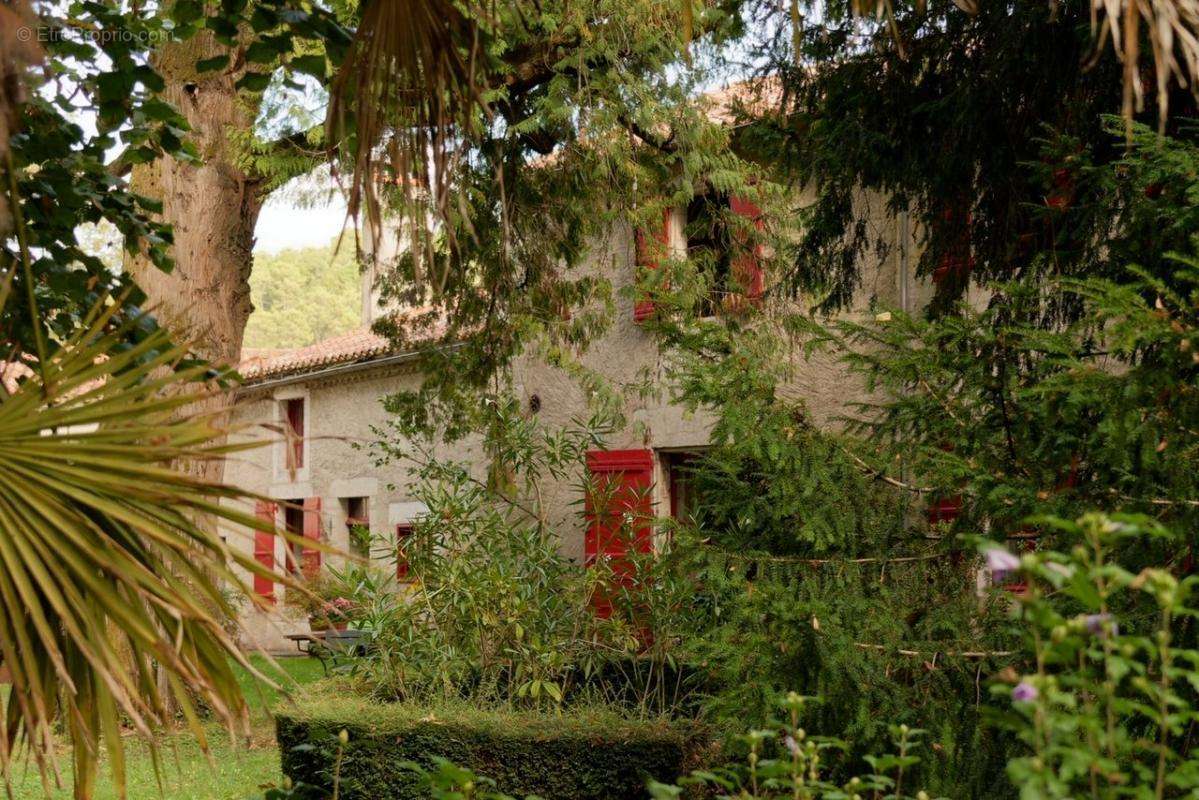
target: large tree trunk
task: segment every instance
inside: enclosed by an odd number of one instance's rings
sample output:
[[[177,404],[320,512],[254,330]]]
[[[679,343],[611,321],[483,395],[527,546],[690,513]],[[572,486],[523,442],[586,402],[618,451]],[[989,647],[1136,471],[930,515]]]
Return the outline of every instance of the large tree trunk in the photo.
[[[249,286],[255,225],[262,205],[261,180],[239,168],[231,135],[246,135],[253,126],[255,107],[233,87],[240,73],[210,72],[198,75],[194,68],[195,60],[226,52],[204,33],[187,42],[163,45],[154,62],[166,81],[166,99],[177,107],[189,121],[204,163],[195,165],[166,158],[133,169],[132,190],[163,202],[162,219],[173,226],[175,270],[167,275],[142,258],[133,260],[129,269],[148,296],[150,306],[161,322],[194,347],[197,354],[219,364],[235,365],[240,357],[245,326],[252,308]]]
[[[127,267],[148,298],[149,309],[179,340],[189,343],[196,354],[218,365],[237,365],[240,356],[246,323],[253,308],[249,288],[255,227],[262,205],[260,182],[237,166],[233,138],[251,132],[255,109],[233,86],[241,73],[209,72],[199,76],[194,69],[195,61],[225,52],[206,32],[186,42],[165,44],[156,55],[155,64],[166,82],[165,99],[179,109],[188,121],[203,163],[193,164],[166,158],[135,167],[130,178],[133,191],[163,202],[161,218],[174,228],[174,271],[166,274],[144,258],[127,259]],[[188,413],[212,414],[215,425],[225,424],[233,395],[216,387],[206,399],[189,407]],[[210,482],[223,481],[224,460],[212,459],[176,464],[177,468]],[[158,671],[158,693],[167,710],[177,708],[164,671]],[[201,526],[216,527],[215,519],[204,515],[195,521]]]

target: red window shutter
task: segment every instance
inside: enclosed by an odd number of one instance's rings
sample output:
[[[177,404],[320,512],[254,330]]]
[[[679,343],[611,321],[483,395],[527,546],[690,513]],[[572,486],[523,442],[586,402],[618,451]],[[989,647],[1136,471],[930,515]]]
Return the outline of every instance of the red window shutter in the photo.
[[[758,300],[763,293],[764,283],[762,264],[762,246],[755,242],[751,248],[746,248],[746,252],[739,253],[732,264],[733,275],[740,284],[747,298],[751,300]],[[731,213],[750,221],[755,229],[760,232],[764,229],[762,210],[751,201],[741,196],[733,195],[729,200]],[[749,237],[745,231],[737,231],[737,239],[743,245]]]
[[[635,265],[639,273],[643,270],[655,270],[659,268],[661,258],[669,252],[672,210],[668,206],[663,212],[662,223],[656,231],[639,230],[635,232]],[[654,312],[654,303],[652,299],[638,299],[634,305],[633,318],[635,322],[641,322],[651,317]]]
[[[303,398],[288,399],[285,405],[288,429],[289,433],[288,442],[291,448],[291,467],[297,469],[304,467],[304,417],[305,411]]]
[[[968,207],[963,212],[947,205],[941,216],[942,235],[951,236],[953,240],[947,244],[932,275],[934,283],[939,285],[948,281],[958,283],[965,280],[974,267],[974,259],[971,249],[971,237],[972,215]]]
[[[409,564],[407,559],[406,550],[409,540],[413,533],[413,525],[408,523],[396,524],[396,541],[397,545],[396,564],[396,579],[403,581],[407,580],[409,575]]]
[[[256,561],[268,570],[275,571],[275,535],[273,531],[276,515],[276,503],[261,500],[256,503],[255,513],[258,518],[271,525],[272,531],[255,530],[254,539],[254,557]],[[255,594],[270,602],[274,601],[274,584],[269,578],[255,574],[253,578],[253,589]]]
[[[927,509],[927,517],[930,524],[936,524],[940,522],[952,523],[960,514],[962,507],[962,495],[954,495],[953,496],[941,498],[932,502]]]
[[[304,576],[310,579],[319,574],[321,566],[321,551],[314,546],[310,546],[309,542],[320,542],[322,530],[321,521],[321,497],[310,497],[303,500],[303,535],[305,542],[301,551],[301,569]]]
[[[585,540],[585,564],[592,567],[600,557],[607,558],[619,584],[626,585],[631,581],[631,567],[624,557],[631,547],[634,552],[647,553],[652,549],[652,510],[653,458],[651,450],[610,450],[587,452],[587,466],[590,477],[590,490],[585,498],[585,514],[588,524]],[[612,613],[612,600],[598,593],[592,600],[598,616],[606,618]]]

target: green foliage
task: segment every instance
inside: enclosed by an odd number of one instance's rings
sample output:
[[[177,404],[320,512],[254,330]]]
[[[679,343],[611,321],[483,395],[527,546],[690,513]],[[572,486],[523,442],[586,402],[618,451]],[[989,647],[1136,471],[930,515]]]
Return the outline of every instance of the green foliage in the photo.
[[[151,219],[157,204],[131,193],[107,165],[110,150],[124,148],[124,162],[143,163],[167,154],[187,163],[199,160],[194,147],[185,142],[187,122],[157,95],[164,82],[147,60],[149,43],[171,36],[160,17],[152,11],[133,12],[107,4],[87,3],[72,10],[72,30],[47,19],[40,28],[25,29],[32,36],[43,33],[46,73],[56,79],[39,86],[33,71],[24,76],[31,85],[18,114],[20,126],[0,148],[8,161],[0,164],[4,193],[9,199],[23,242],[14,234],[6,212],[0,222],[5,234],[0,262],[14,263],[26,249],[33,260],[38,306],[55,312],[35,320],[29,308],[14,304],[5,308],[0,328],[3,340],[29,353],[37,353],[34,331],[47,326],[52,347],[74,334],[100,295],[125,298],[124,310],[141,321],[122,330],[134,342],[153,329],[153,321],[135,310],[142,298],[127,275],[117,273],[90,251],[80,225],[111,225],[122,235],[127,251],[141,253],[160,269],[170,270],[171,230]],[[95,113],[94,130],[79,124],[79,110]],[[13,284],[20,297],[27,291],[24,275],[16,275]]]
[[[412,771],[422,790],[433,800],[445,800],[463,798],[477,798],[477,800],[515,800],[515,798],[494,790],[495,784],[494,780],[476,775],[473,771],[457,765],[446,759],[439,757],[432,757],[432,769],[426,769],[413,761],[403,765]]]
[[[790,688],[824,699],[811,713],[816,728],[847,741],[851,762],[889,746],[891,725],[928,726],[941,756],[922,766],[925,784],[955,797],[986,797],[1004,762],[1004,744],[979,726],[978,677],[1005,664],[1008,658],[986,654],[1007,649],[992,606],[978,606],[970,564],[941,530],[926,525],[924,501],[905,489],[904,471],[887,483],[858,453],[861,444],[850,436],[818,430],[792,388],[804,365],[795,361],[789,318],[778,324],[765,315],[696,319],[682,316],[657,322],[670,350],[672,394],[679,403],[714,415],[710,447],[688,467],[688,501],[692,519],[684,522],[665,558],[667,571],[690,578],[696,588],[680,650],[684,662],[704,665],[707,674],[704,710],[727,731],[767,725],[774,715],[776,698]],[[842,762],[831,779],[849,779]]]
[[[768,163],[778,163],[802,185],[818,187],[816,201],[802,210],[803,234],[790,251],[789,287],[806,303],[827,310],[845,308],[863,284],[862,265],[894,254],[891,236],[896,226],[877,224],[880,213],[909,212],[912,234],[925,246],[912,261],[919,274],[931,277],[948,261],[955,265],[939,274],[934,310],[944,311],[963,296],[970,281],[1008,280],[1017,275],[1121,275],[1124,259],[1107,247],[1110,225],[1129,199],[1087,180],[1083,167],[1090,163],[1110,166],[1122,160],[1122,148],[1106,134],[1099,117],[1120,110],[1121,66],[1111,52],[1097,47],[1086,4],[1066,4],[1052,10],[1034,0],[977,6],[975,13],[953,4],[893,3],[894,21],[863,21],[852,12],[860,6],[849,1],[830,3],[804,25],[797,44],[785,36],[764,37],[760,54],[784,87],[781,115],[767,115],[759,129],[745,134],[746,147]],[[1194,113],[1195,103],[1188,93],[1170,89],[1171,108],[1180,118]],[[780,27],[789,28],[783,5],[773,12]],[[1185,124],[1174,121],[1170,130],[1182,131]],[[1045,149],[1045,137],[1061,145]]]
[[[449,170],[439,166],[428,182],[448,181],[455,200],[430,206],[402,186],[379,186],[383,203],[403,217],[395,227],[405,235],[423,233],[430,213],[444,218],[436,236],[423,237],[395,263],[382,265],[390,298],[436,309],[425,321],[447,324],[441,342],[455,346],[425,353],[425,382],[418,395],[398,398],[396,412],[417,415],[452,438],[467,429],[480,392],[520,354],[541,357],[593,390],[595,382],[580,365],[587,346],[608,328],[616,311],[623,322],[630,312],[634,292],[616,293],[631,257],[628,228],[656,229],[667,203],[685,202],[708,189],[759,195],[750,185],[751,167],[729,149],[729,132],[711,120],[695,93],[699,84],[724,78],[698,65],[681,70],[680,5],[662,0],[605,0],[595,3],[511,4],[495,14],[480,15],[478,77],[489,112],[468,104],[478,118],[458,122]],[[736,2],[720,2],[696,12],[696,37],[715,59],[714,43],[727,41],[742,29]],[[396,339],[410,342],[428,331],[407,321],[384,330]],[[646,282],[661,284],[676,271],[697,275],[695,265],[679,264]],[[696,283],[672,279],[676,291]],[[539,56],[548,48],[557,54],[550,60]]]
[[[51,360],[36,363],[19,385],[0,399],[0,514],[5,532],[0,547],[5,568],[0,579],[0,656],[13,688],[0,701],[7,724],[0,736],[0,774],[9,786],[18,745],[24,739],[48,794],[51,776],[59,770],[54,745],[56,726],[63,725],[72,746],[76,795],[88,798],[95,789],[99,744],[103,743],[118,792],[126,782],[125,724],[145,740],[157,763],[159,735],[176,720],[158,692],[159,674],[203,748],[206,738],[197,715],[197,702],[210,709],[232,731],[244,731],[248,721],[246,704],[229,660],[249,666],[224,622],[235,613],[218,583],[245,597],[251,594],[234,568],[284,582],[243,550],[230,548],[215,530],[217,520],[237,530],[263,525],[238,507],[245,493],[168,467],[171,462],[217,458],[245,447],[219,444],[210,419],[180,416],[179,411],[204,396],[192,389],[206,367],[170,370],[185,354],[157,329],[131,347],[127,328],[141,321],[116,322],[122,303],[97,308]]]
[[[303,701],[296,710],[284,712],[278,719],[278,735],[284,771],[295,783],[311,786],[324,797],[331,788],[339,754],[338,733],[344,729],[349,733],[340,762],[339,796],[349,800],[385,797],[429,798],[430,777],[410,768],[414,763],[424,770],[443,770],[433,758],[440,757],[491,779],[498,790],[512,795],[605,800],[643,797],[646,776],[669,781],[680,775],[693,731],[663,722],[629,722],[607,711],[583,711],[558,715],[486,711],[467,704],[432,705],[386,704],[355,699]],[[442,777],[461,783],[466,777],[457,772]]]
[[[649,794],[655,800],[670,800],[682,796],[686,786],[696,785],[710,788],[720,800],[747,800],[763,798],[790,798],[794,800],[846,800],[867,795],[878,798],[928,800],[928,793],[909,789],[912,769],[920,763],[920,758],[914,755],[925,732],[902,724],[890,726],[896,752],[881,756],[865,756],[872,772],[847,778],[841,786],[830,782],[823,775],[845,745],[838,739],[810,735],[800,725],[805,698],[791,691],[782,703],[788,720],[769,729],[753,730],[741,738],[748,751],[745,764],[697,771],[672,786],[650,781]]]
[[[695,505],[694,524],[724,550],[789,555],[837,554],[843,557],[873,552],[906,536],[906,498],[873,482],[838,436],[817,430],[802,402],[788,399],[788,382],[795,377],[791,350],[781,332],[765,324],[747,327],[726,318],[661,324],[672,354],[671,382],[674,399],[690,409],[706,408],[715,415],[708,448],[687,470]]]
[[[352,248],[345,244],[338,250],[332,242],[329,246],[284,250],[276,253],[256,255],[250,281],[252,300],[255,306],[246,327],[245,346],[252,348],[281,348],[306,346],[361,326],[360,272]]]
[[[650,714],[674,708],[680,687],[668,688],[665,675],[679,671],[672,655],[690,584],[654,566],[654,558],[631,556],[618,568],[605,562],[585,571],[559,552],[559,530],[572,528],[572,519],[550,521],[541,499],[544,480],[578,480],[580,498],[587,490],[578,476],[586,450],[596,447],[611,425],[601,415],[566,429],[548,429],[509,401],[491,409],[494,422],[484,439],[484,449],[495,460],[485,476],[468,464],[434,458],[432,437],[412,439],[397,422],[376,449],[380,459],[414,462],[412,495],[429,509],[403,544],[410,584],[401,603],[385,597],[366,601],[376,646],[356,670],[370,681],[374,694],[390,699],[469,696],[477,702],[552,709],[598,694]],[[608,617],[596,614],[598,596],[614,609]],[[631,525],[621,533],[632,536]]]
[[[1121,182],[1150,205],[1117,220],[1112,248],[1128,254],[1128,267],[1119,281],[1097,278],[1044,281],[1034,275],[994,287],[990,301],[983,307],[960,306],[954,315],[931,321],[896,312],[865,322],[846,321],[809,327],[812,348],[830,344],[882,399],[859,409],[850,429],[867,436],[878,450],[867,456],[878,470],[899,478],[903,469],[935,493],[965,495],[963,526],[983,526],[1008,535],[1027,529],[1023,521],[1029,514],[1077,515],[1084,507],[1146,512],[1188,526],[1193,523],[1199,441],[1191,423],[1199,409],[1196,405],[1196,297],[1199,292],[1199,233],[1193,210],[1199,147],[1142,132],[1124,162],[1096,179]],[[1179,248],[1156,261],[1151,246],[1138,259],[1135,243],[1155,239],[1154,229]],[[1142,187],[1160,182],[1172,189],[1148,201]],[[1071,320],[1061,320],[1053,309],[1072,308]]]
[[[1150,566],[1135,572],[1129,569],[1130,559],[1117,556],[1159,539],[1175,539],[1164,526],[1147,517],[1091,514],[1072,522],[1048,520],[1063,536],[1063,550],[1041,550],[1021,558],[1020,570],[1029,580],[1029,589],[1013,610],[1026,634],[1027,674],[991,688],[998,701],[1011,700],[1011,711],[996,713],[997,723],[1015,730],[1029,753],[1008,763],[1008,774],[1023,798],[1191,797],[1199,783],[1199,759],[1187,734],[1197,717],[1195,689],[1199,666],[1199,651],[1193,645],[1195,575],[1180,577],[1167,566]]]

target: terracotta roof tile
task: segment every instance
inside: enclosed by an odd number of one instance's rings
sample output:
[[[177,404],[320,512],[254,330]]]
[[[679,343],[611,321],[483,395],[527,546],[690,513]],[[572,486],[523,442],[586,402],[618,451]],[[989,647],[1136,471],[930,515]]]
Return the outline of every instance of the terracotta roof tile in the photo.
[[[249,382],[310,372],[333,366],[370,362],[385,356],[417,351],[420,346],[434,343],[446,334],[447,326],[444,319],[428,307],[408,309],[387,320],[387,324],[404,329],[408,342],[398,345],[366,326],[304,347],[286,349],[268,348],[244,348],[239,369],[240,374]]]
[[[267,349],[245,348],[239,371],[247,381],[253,381],[311,371],[325,367],[367,361],[391,353],[395,348],[387,339],[364,327],[308,346],[291,349]]]

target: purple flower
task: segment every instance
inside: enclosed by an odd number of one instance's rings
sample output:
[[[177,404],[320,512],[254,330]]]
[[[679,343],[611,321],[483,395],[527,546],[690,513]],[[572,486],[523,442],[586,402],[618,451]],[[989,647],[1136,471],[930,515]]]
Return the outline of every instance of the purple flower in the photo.
[[[991,547],[984,552],[987,568],[991,574],[993,581],[998,582],[1005,580],[1020,567],[1020,559],[1002,547]]]
[[[1118,625],[1111,614],[1105,613],[1088,615],[1083,618],[1084,626],[1087,632],[1093,635],[1101,637],[1105,637],[1109,635],[1119,635],[1119,630]]]
[[[1035,686],[1025,681],[1022,681],[1012,689],[1012,698],[1013,702],[1031,702],[1037,700],[1039,693]]]

